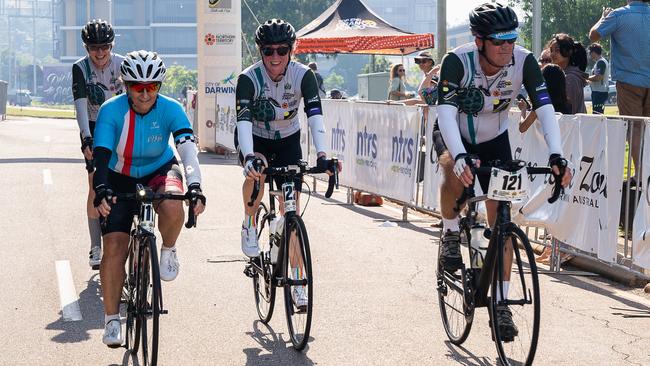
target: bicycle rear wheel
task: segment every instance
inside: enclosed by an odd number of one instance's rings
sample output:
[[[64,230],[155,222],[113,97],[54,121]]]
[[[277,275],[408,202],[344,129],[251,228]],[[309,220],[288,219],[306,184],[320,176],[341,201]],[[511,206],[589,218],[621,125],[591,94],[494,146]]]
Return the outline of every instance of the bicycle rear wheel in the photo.
[[[466,340],[470,333],[473,321],[474,311],[474,306],[468,306],[468,301],[465,301],[466,294],[471,294],[469,287],[468,273],[465,268],[452,273],[445,271],[442,264],[439,259],[436,273],[437,277],[437,282],[438,300],[443,326],[446,333],[449,339],[453,344],[460,345]],[[461,225],[460,235],[461,241],[461,253],[467,251],[462,246],[468,247],[469,229],[465,226]],[[440,243],[439,247],[438,258],[441,256],[442,244]],[[469,263],[469,256],[465,256],[463,263]]]
[[[260,255],[258,258],[258,264],[263,271],[255,271],[253,278],[254,293],[257,311],[260,320],[265,324],[269,322],[273,314],[275,301],[276,289],[272,282],[272,266],[270,260],[270,245],[271,245],[269,224],[270,220],[267,216],[268,211],[264,203],[261,203],[255,215],[256,226],[258,230],[258,240],[260,247]]]
[[[541,309],[538,276],[534,254],[527,237],[522,230],[512,224],[506,231],[504,238],[509,239],[514,246],[514,258],[511,268],[511,274],[507,296],[507,300],[497,302],[497,292],[501,291],[501,287],[497,284],[503,279],[499,272],[495,269],[491,288],[490,310],[490,319],[493,336],[502,365],[532,365],[534,358],[538,341],[540,322],[540,313]],[[502,313],[505,305],[512,314],[512,319],[517,332],[507,330],[502,331],[499,327],[500,320],[496,310],[500,309]],[[495,268],[499,268],[498,262]]]
[[[313,300],[313,283],[310,251],[307,233],[302,219],[298,216],[291,216],[285,223],[285,230],[283,237],[285,250],[283,259],[285,284],[284,285],[285,309],[287,318],[287,322],[292,343],[295,349],[302,350],[308,342],[312,316]]]
[[[142,256],[142,262],[143,264],[139,286],[139,292],[141,297],[139,317],[141,327],[140,330],[142,345],[142,361],[144,366],[155,366],[157,363],[159,331],[159,317],[161,309],[161,285],[155,239],[148,237],[144,246]]]

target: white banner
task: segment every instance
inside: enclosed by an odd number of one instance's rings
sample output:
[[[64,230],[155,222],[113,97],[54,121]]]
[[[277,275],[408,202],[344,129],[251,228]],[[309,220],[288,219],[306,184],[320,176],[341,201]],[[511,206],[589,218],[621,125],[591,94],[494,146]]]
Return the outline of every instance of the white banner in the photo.
[[[354,150],[354,174],[355,180],[354,187],[373,193],[379,194],[405,202],[413,202],[415,195],[415,181],[417,174],[416,168],[418,151],[419,125],[419,115],[417,107],[397,106],[359,103],[354,105],[354,119],[353,142],[351,146]]]
[[[573,181],[559,201],[553,204],[545,203],[551,192],[550,177],[535,176],[531,186],[532,197],[522,210],[525,214],[524,223],[545,226],[554,237],[574,247],[584,251],[597,254],[598,258],[608,262],[616,262],[616,244],[621,196],[623,169],[626,123],[619,120],[608,120],[601,116],[568,116],[561,117],[559,121],[562,135],[564,155],[569,160],[574,173]],[[524,137],[519,158],[541,165],[547,165],[548,153],[543,136],[540,123],[535,123]]]
[[[197,21],[198,89],[199,107],[197,111],[198,115],[198,135],[201,148],[214,149],[217,144],[230,148],[234,148],[232,118],[235,107],[234,97],[237,74],[241,71],[241,0],[205,0],[197,2]]]
[[[440,202],[439,204],[440,186],[442,183],[442,173],[441,168],[439,165],[438,158],[433,143],[433,129],[437,116],[437,111],[435,107],[429,107],[428,117],[425,132],[426,152],[424,172],[423,191],[423,206],[436,211],[440,212]]]
[[[635,264],[649,270],[650,266],[650,196],[648,193],[648,187],[650,187],[650,124],[646,123],[645,128],[645,136],[644,138],[645,144],[642,161],[643,162],[642,171],[642,176],[640,180],[637,177],[637,184],[640,184],[642,188],[639,203],[637,207],[633,223],[633,258]]]

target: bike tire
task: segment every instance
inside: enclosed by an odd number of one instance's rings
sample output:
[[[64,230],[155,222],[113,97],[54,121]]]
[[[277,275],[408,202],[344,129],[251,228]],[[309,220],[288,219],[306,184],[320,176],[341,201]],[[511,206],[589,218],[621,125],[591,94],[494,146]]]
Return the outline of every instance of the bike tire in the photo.
[[[454,345],[460,345],[465,342],[470,333],[473,322],[474,314],[475,309],[473,305],[473,301],[467,301],[466,297],[471,295],[469,280],[467,276],[468,271],[464,268],[453,273],[446,272],[442,264],[439,259],[436,272],[437,280],[438,301],[443,327],[449,339]],[[461,251],[465,251],[462,246],[468,247],[469,229],[467,226],[461,225],[460,235],[461,237]],[[438,253],[438,258],[441,258],[442,242],[440,242]],[[469,263],[468,256],[464,256],[464,263]]]
[[[132,354],[136,354],[139,346],[140,324],[137,320],[137,294],[136,285],[138,283],[138,273],[137,268],[142,268],[142,266],[138,266],[135,262],[138,258],[136,255],[137,243],[132,236],[129,244],[128,269],[127,277],[123,291],[125,293],[126,305],[126,312],[127,316],[126,323],[126,335],[125,339],[126,343],[126,347]]]
[[[313,279],[310,250],[306,229],[304,223],[300,217],[296,215],[285,220],[285,230],[283,236],[284,243],[283,266],[285,309],[290,337],[293,345],[296,350],[300,350],[304,349],[308,342],[311,325],[313,306]],[[299,286],[303,286],[302,291],[306,291],[307,304],[303,306],[298,306],[293,302],[292,292]],[[298,258],[302,261],[302,267],[296,266],[297,270],[292,270],[291,257],[292,250],[294,255],[294,261]],[[290,246],[290,240],[294,232],[296,239],[294,245]],[[301,284],[296,284],[299,280]]]
[[[494,271],[491,289],[491,298],[489,302],[490,322],[494,340],[501,362],[504,366],[515,365],[533,365],[539,335],[541,306],[538,273],[534,254],[527,237],[523,231],[512,223],[506,230],[504,237],[516,241],[512,269],[507,299],[509,308],[512,313],[514,322],[519,331],[515,337],[511,334],[501,334],[497,314],[497,306],[505,304],[496,302],[497,292],[501,290],[497,284],[501,277],[498,270]],[[510,302],[519,302],[522,304],[515,304]],[[495,263],[497,269],[499,264]]]
[[[270,219],[268,216],[268,210],[263,202],[261,203],[255,215],[256,226],[258,229],[258,240],[260,247],[260,254],[258,261],[263,273],[256,272],[253,277],[253,287],[258,317],[262,323],[267,324],[271,319],[273,314],[276,294],[276,288],[272,282],[272,274],[273,266],[271,265],[270,250],[271,241],[270,236]]]
[[[139,283],[140,287],[139,290],[141,295],[140,310],[140,315],[139,317],[141,326],[140,330],[141,338],[142,360],[143,366],[153,366],[157,365],[159,333],[159,319],[161,308],[161,282],[159,272],[159,266],[156,247],[154,238],[148,237],[145,244],[142,249],[143,265],[142,275]]]

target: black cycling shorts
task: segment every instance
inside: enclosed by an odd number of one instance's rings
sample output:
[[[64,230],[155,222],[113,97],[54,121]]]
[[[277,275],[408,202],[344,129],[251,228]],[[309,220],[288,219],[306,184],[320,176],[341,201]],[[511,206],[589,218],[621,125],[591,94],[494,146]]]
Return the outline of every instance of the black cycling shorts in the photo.
[[[85,167],[88,173],[89,174],[94,172],[94,164],[93,160],[89,160],[85,158],[85,156],[84,155]],[[94,136],[95,121],[89,121],[89,127],[91,135],[91,137],[95,137]],[[83,137],[81,133],[79,135],[81,144],[83,144]]]
[[[295,133],[287,137],[276,140],[263,138],[253,135],[253,148],[255,152],[263,155],[271,167],[283,167],[289,165],[296,165],[302,158],[302,152],[300,140],[300,130]],[[234,140],[235,146],[238,151],[239,162],[243,166],[244,162],[244,158],[239,148],[237,129],[235,129]],[[295,186],[294,189],[300,192],[302,187],[302,174],[299,174],[294,181]],[[285,177],[273,177],[277,188],[281,188],[281,184],[285,181]]]
[[[497,137],[489,141],[474,145],[469,143],[463,139],[463,144],[468,154],[477,155],[482,164],[487,164],[492,161],[496,160],[505,161],[510,161],[512,157],[511,149],[509,141],[508,132],[507,130]],[[478,177],[482,189],[485,194],[488,190],[490,177],[484,175]]]
[[[167,186],[180,187],[180,192],[183,192],[183,174],[175,157],[153,173],[144,177],[136,178],[128,176],[109,170],[108,177],[108,184],[115,193],[135,193],[136,184],[142,184],[151,188],[155,193],[161,187]],[[136,201],[119,201],[115,204],[111,205],[111,210],[109,216],[105,218],[100,217],[103,235],[113,232],[119,232],[130,233],[134,215],[138,215],[138,207]]]

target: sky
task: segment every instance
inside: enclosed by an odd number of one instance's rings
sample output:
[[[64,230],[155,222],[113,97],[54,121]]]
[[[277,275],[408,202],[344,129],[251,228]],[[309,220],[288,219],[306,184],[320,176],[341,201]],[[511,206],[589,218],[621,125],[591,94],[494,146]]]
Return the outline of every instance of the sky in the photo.
[[[463,22],[467,20],[468,15],[471,9],[486,2],[491,0],[447,0],[447,23],[450,25],[456,25]],[[501,1],[502,5],[508,2],[506,1]],[[521,14],[520,11],[517,11],[518,14]]]

